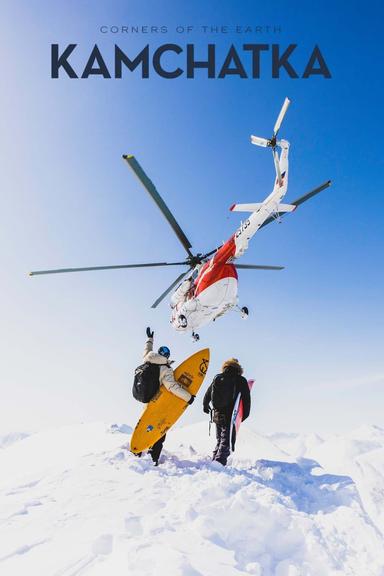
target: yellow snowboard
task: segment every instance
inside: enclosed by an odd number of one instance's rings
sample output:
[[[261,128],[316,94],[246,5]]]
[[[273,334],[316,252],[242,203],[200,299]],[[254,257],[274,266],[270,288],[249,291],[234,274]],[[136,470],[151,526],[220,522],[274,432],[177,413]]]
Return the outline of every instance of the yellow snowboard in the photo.
[[[188,405],[187,402],[169,392],[162,384],[159,391],[155,396],[146,406],[136,426],[131,438],[130,449],[132,453],[137,453],[147,449],[160,439],[179,418],[182,414]],[[208,368],[210,355],[208,347],[196,353],[187,359],[174,370],[174,378],[193,395],[196,395],[203,382]]]

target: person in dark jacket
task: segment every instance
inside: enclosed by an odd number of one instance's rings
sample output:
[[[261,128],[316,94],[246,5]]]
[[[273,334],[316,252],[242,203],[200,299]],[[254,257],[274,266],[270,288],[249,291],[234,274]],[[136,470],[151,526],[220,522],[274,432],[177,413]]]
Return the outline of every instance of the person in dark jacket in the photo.
[[[205,413],[210,413],[210,403],[213,408],[213,420],[216,425],[216,433],[217,443],[213,453],[212,459],[226,465],[228,457],[230,453],[230,442],[231,418],[235,402],[239,392],[243,403],[243,421],[249,416],[251,404],[250,393],[247,380],[242,376],[243,370],[237,359],[232,358],[224,362],[221,373],[216,375],[205,394],[203,402],[203,409]]]

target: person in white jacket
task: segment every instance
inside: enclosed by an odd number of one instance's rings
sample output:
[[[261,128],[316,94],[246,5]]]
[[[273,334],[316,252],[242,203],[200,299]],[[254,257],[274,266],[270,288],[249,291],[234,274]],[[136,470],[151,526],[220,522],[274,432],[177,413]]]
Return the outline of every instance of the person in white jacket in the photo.
[[[174,379],[174,375],[171,366],[171,361],[169,360],[170,354],[170,349],[166,346],[162,346],[159,348],[157,353],[153,351],[153,340],[154,332],[147,328],[146,332],[147,338],[144,349],[143,358],[144,363],[147,362],[154,364],[160,365],[159,383],[164,385],[166,389],[187,402],[190,402],[192,395]]]
[[[159,379],[159,384],[164,386],[171,393],[184,400],[189,404],[193,403],[195,397],[192,395],[182,386],[175,380],[172,368],[171,369],[170,352],[168,346],[162,346],[159,348],[157,353],[153,351],[154,332],[148,327],[146,330],[147,339],[145,344],[143,356],[144,363],[147,362],[152,364],[156,364],[160,366]],[[157,467],[166,435],[164,435],[149,449],[153,462]]]

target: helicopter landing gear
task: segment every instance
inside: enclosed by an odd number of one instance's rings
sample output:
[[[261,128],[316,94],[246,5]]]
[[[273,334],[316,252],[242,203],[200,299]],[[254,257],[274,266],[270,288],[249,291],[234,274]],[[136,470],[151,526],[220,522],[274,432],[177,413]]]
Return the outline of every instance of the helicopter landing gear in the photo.
[[[247,319],[247,318],[249,314],[249,310],[246,306],[242,307],[240,311],[241,315],[242,320],[243,319]]]
[[[187,326],[187,318],[183,315],[182,314],[178,316],[179,327],[184,328],[188,327]]]
[[[200,338],[199,334],[198,334],[194,332],[192,332],[192,338],[194,342],[198,341]]]

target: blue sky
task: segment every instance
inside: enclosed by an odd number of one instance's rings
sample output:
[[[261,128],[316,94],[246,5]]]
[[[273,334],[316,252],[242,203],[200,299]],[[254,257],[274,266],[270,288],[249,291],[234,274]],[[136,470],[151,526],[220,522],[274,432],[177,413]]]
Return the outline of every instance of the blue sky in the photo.
[[[227,238],[238,225],[239,214],[229,214],[228,207],[235,202],[260,202],[271,190],[274,173],[269,152],[249,145],[250,133],[268,136],[285,95],[293,99],[281,133],[291,142],[289,202],[330,177],[333,186],[284,219],[257,234],[242,262],[285,265],[284,272],[240,272],[240,304],[249,306],[252,315],[245,323],[234,313],[201,331],[201,343],[211,347],[212,363],[208,377],[212,377],[226,357],[234,355],[242,361],[247,375],[255,378],[253,424],[262,430],[344,430],[364,422],[383,424],[383,292],[381,194],[383,171],[379,140],[382,123],[382,84],[378,60],[382,8],[380,2],[319,2],[304,6],[301,2],[195,2],[189,5],[175,2],[58,2],[6,0],[1,9],[2,90],[0,251],[2,296],[0,304],[2,361],[0,368],[1,404],[0,431],[100,419],[134,422],[142,409],[130,396],[132,370],[140,362],[146,324],[154,327],[157,344],[168,344],[178,362],[196,349],[190,340],[171,331],[167,302],[154,311],[149,306],[178,273],[173,269],[105,272],[31,278],[25,274],[32,269],[173,260],[183,258],[183,250],[158,211],[120,158],[123,153],[134,153],[178,219],[197,252],[209,250]],[[262,76],[259,80],[232,78],[208,80],[202,70],[195,79],[166,80],[153,75],[144,81],[135,72],[120,80],[50,78],[50,44],[79,44],[74,61],[80,68],[96,42],[110,60],[114,43],[134,55],[148,42],[153,49],[166,42],[193,43],[203,56],[207,42],[216,43],[219,58],[231,43],[299,44],[293,62],[302,71],[314,45],[319,44],[333,79],[271,79],[269,57],[262,61]],[[209,25],[279,25],[280,34],[203,34],[200,26]],[[101,25],[166,25],[168,34],[100,34]],[[190,410],[184,421],[202,418],[198,402]],[[174,32],[178,25],[194,26],[189,35]]]

